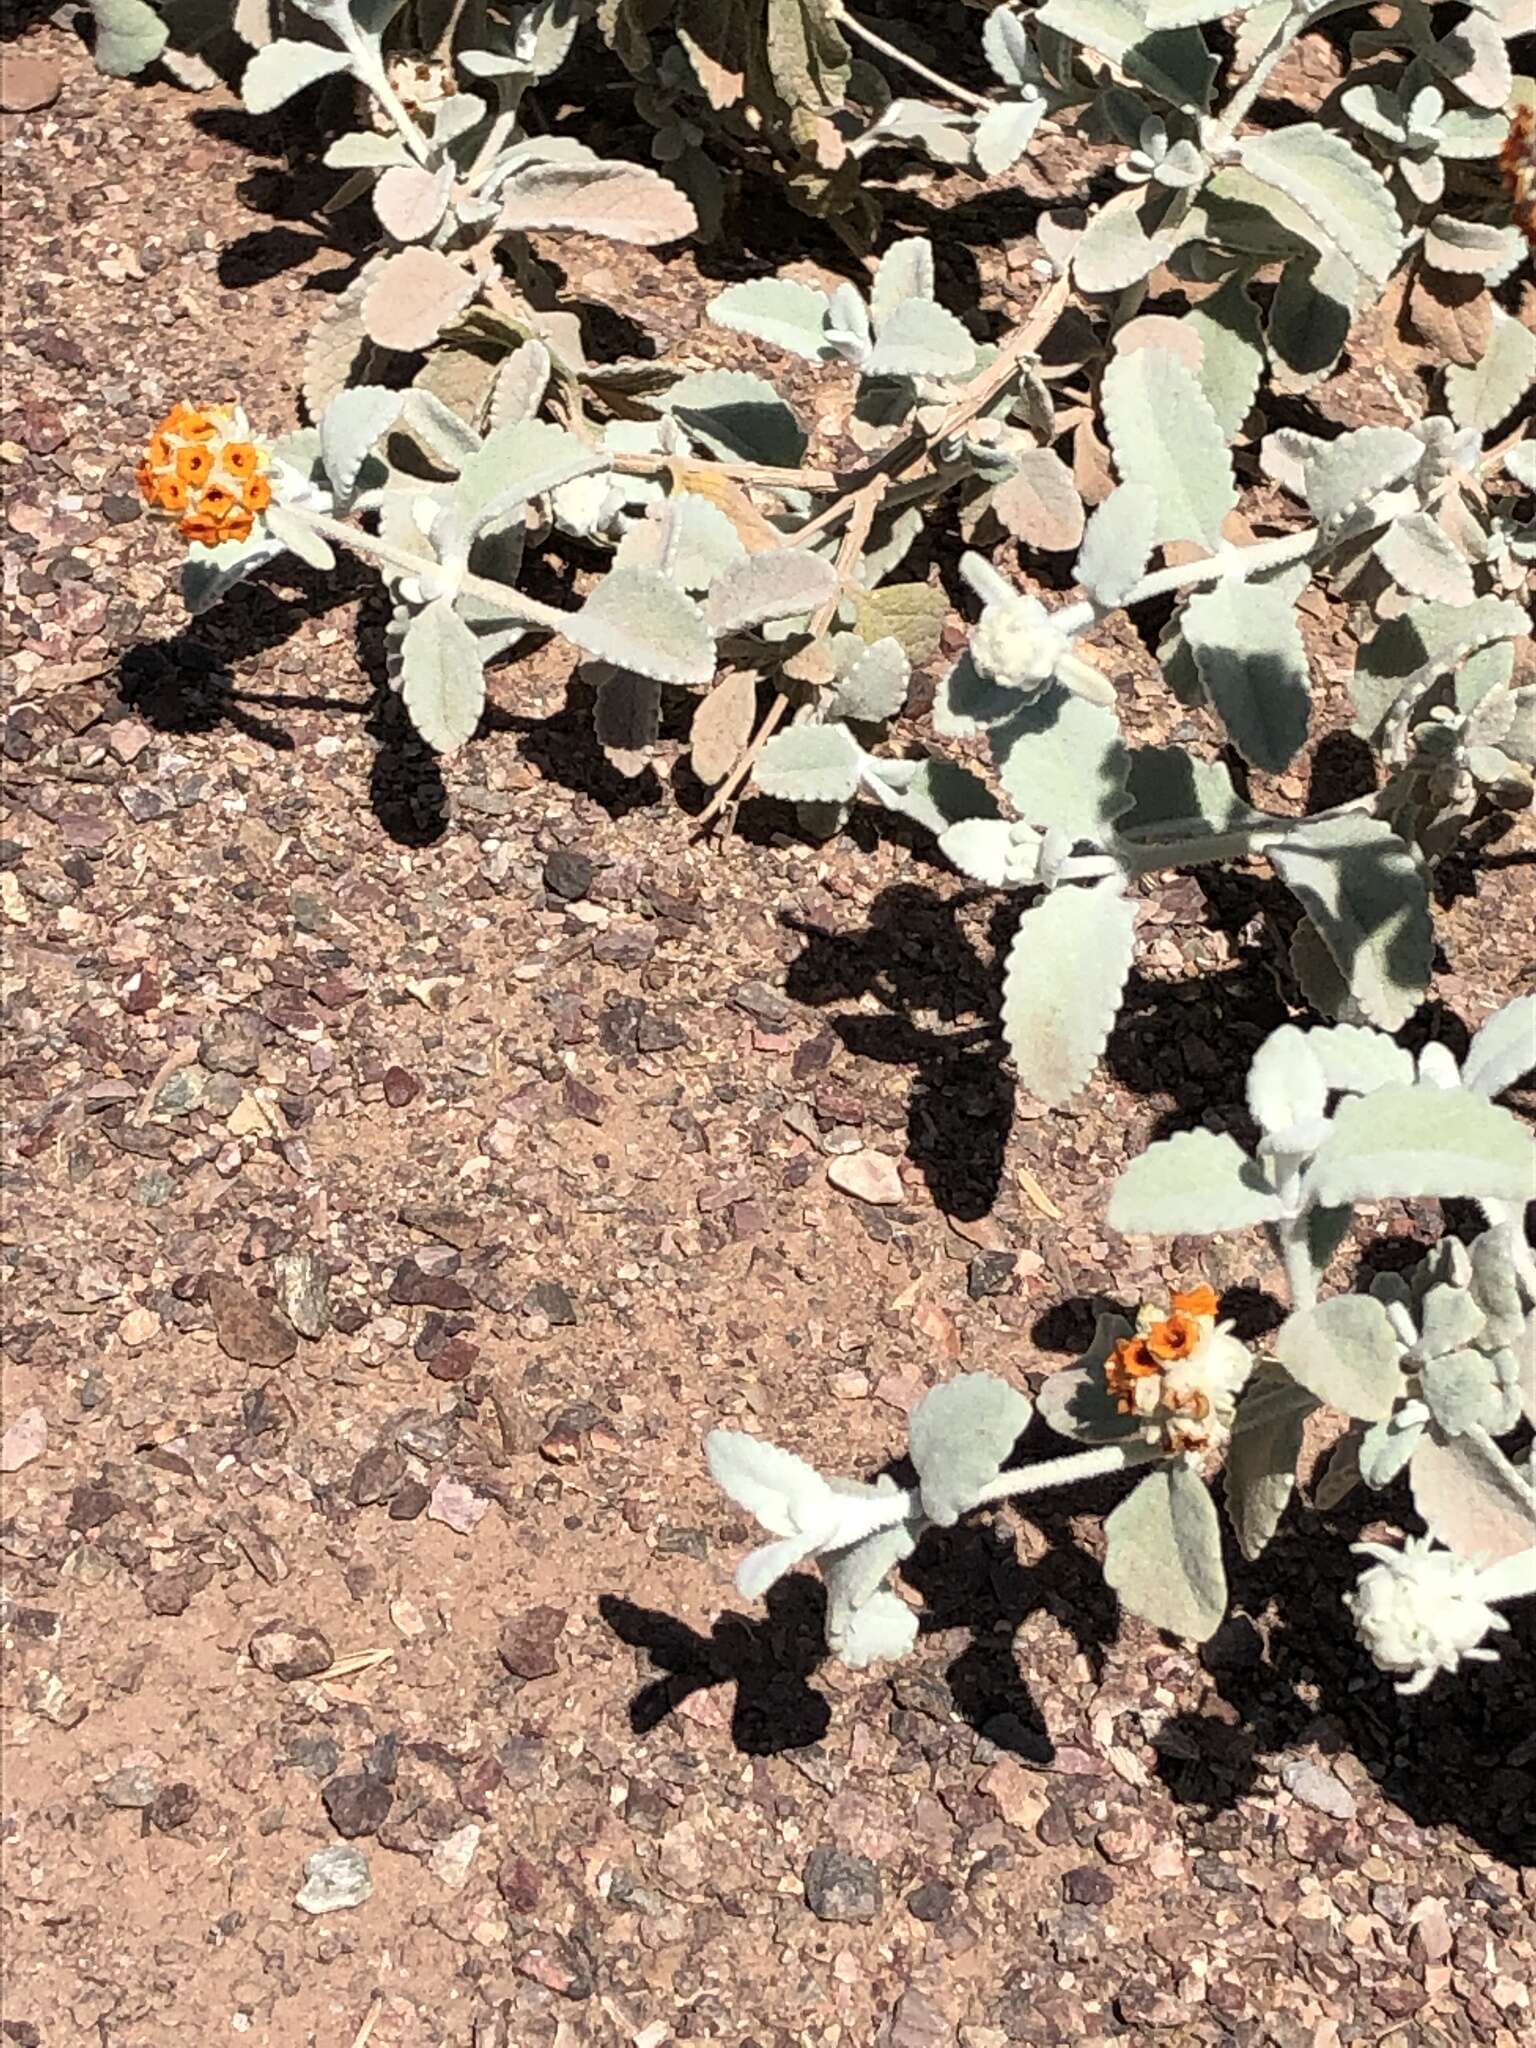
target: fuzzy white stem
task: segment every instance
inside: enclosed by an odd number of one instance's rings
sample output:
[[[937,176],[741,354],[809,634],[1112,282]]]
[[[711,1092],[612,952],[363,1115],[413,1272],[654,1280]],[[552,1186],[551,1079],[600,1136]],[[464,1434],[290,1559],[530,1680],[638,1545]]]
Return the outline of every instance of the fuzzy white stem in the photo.
[[[1051,1460],[1030,1467],[1004,1472],[981,1489],[976,1498],[976,1506],[1105,1476],[1162,1458],[1166,1453],[1137,1439],[1121,1443],[1109,1444]]]
[[[995,102],[990,98],[954,82],[887,41],[839,6],[833,13],[840,26],[892,61],[901,65],[948,95],[983,111],[990,111]]]

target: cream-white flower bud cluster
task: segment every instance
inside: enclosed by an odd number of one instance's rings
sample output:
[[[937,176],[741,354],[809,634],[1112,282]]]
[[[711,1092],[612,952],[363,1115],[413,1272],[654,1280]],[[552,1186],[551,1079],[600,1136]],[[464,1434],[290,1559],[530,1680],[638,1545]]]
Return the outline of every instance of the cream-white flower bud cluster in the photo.
[[[1424,1538],[1406,1540],[1401,1550],[1373,1542],[1354,1546],[1358,1553],[1376,1560],[1345,1599],[1353,1616],[1357,1634],[1379,1669],[1402,1676],[1396,1689],[1407,1696],[1422,1693],[1439,1673],[1454,1671],[1464,1661],[1494,1661],[1498,1655],[1483,1639],[1510,1626],[1490,1602],[1536,1591],[1536,1548],[1486,1568]]]

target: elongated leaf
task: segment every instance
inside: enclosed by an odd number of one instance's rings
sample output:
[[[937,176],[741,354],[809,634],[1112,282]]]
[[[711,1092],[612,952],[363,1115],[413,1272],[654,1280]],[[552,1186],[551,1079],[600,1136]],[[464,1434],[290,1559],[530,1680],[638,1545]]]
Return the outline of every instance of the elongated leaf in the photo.
[[[1415,1073],[1412,1055],[1381,1032],[1353,1025],[1336,1025],[1309,1030],[1304,1035],[1330,1089],[1363,1095],[1381,1086],[1413,1083]]]
[[[597,687],[594,709],[594,734],[617,772],[633,778],[643,772],[648,752],[659,737],[661,685],[653,679],[625,669],[614,671],[605,663],[593,663],[592,668]]]
[[[1251,1560],[1259,1556],[1272,1538],[1293,1493],[1305,1422],[1318,1405],[1314,1396],[1283,1371],[1265,1362],[1257,1367],[1240,1396],[1224,1470],[1226,1503],[1242,1553]]]
[[[350,66],[349,55],[343,50],[316,43],[280,38],[258,51],[247,66],[242,77],[241,94],[247,112],[257,115],[270,113],[307,87]]]
[[[1449,1440],[1431,1430],[1421,1441],[1408,1464],[1413,1503],[1432,1534],[1460,1555],[1484,1567],[1525,1551],[1536,1541],[1536,1492],[1485,1433],[1475,1431]]]
[[[1536,995],[1526,995],[1512,999],[1482,1025],[1474,1037],[1462,1067],[1463,1086],[1491,1100],[1536,1068]]]
[[[1133,956],[1136,910],[1116,877],[1090,888],[1061,887],[1022,917],[1010,951],[1004,976],[1002,1014],[1004,1033],[1024,1090],[1052,1107],[1065,1102],[1086,1083],[1110,1036]]]
[[[1197,29],[1149,30],[1146,9],[1135,0],[1050,0],[1034,14],[1036,23],[1111,59],[1128,75],[1174,105],[1200,110],[1205,106],[1216,65]]]
[[[1273,1353],[1292,1378],[1319,1400],[1350,1416],[1367,1421],[1385,1420],[1404,1391],[1403,1348],[1383,1305],[1369,1295],[1338,1295],[1292,1315],[1272,1340]]]
[[[1194,375],[1169,352],[1151,348],[1116,357],[1104,373],[1102,389],[1103,417],[1122,482],[1142,484],[1152,491],[1158,503],[1158,539],[1197,541],[1213,549],[1220,543],[1222,522],[1237,502],[1231,459],[1219,424]]]
[[[1271,1221],[1281,1213],[1281,1205],[1261,1169],[1229,1135],[1195,1129],[1155,1143],[1123,1171],[1112,1192],[1106,1216],[1111,1228],[1126,1234],[1201,1235],[1221,1233]]]
[[[1219,1517],[1205,1481],[1181,1458],[1148,1474],[1105,1522],[1105,1580],[1130,1612],[1168,1632],[1196,1641],[1208,1640],[1224,1618],[1227,1600]]]
[[[1395,520],[1375,546],[1376,557],[1404,592],[1424,599],[1456,605],[1471,604],[1476,592],[1471,565],[1430,513],[1416,512]]]
[[[1096,210],[1070,256],[1072,277],[1080,290],[1090,294],[1120,292],[1141,281],[1172,256],[1180,241],[1177,231],[1148,226],[1151,212],[1141,195],[1128,192]]]
[[[1146,483],[1122,483],[1097,507],[1089,519],[1075,568],[1077,578],[1096,604],[1107,608],[1120,605],[1143,575],[1158,533],[1159,510],[1156,492]]]
[[[1260,317],[1241,276],[1234,276],[1185,316],[1185,324],[1199,337],[1203,354],[1197,379],[1228,441],[1237,436],[1253,404],[1264,364],[1264,343]]]
[[[677,380],[664,401],[688,434],[718,457],[792,466],[802,461],[806,439],[790,408],[766,380],[749,372],[716,370],[692,373]]]
[[[1474,368],[1450,365],[1444,374],[1448,407],[1457,425],[1489,433],[1514,409],[1536,381],[1536,331],[1496,307],[1487,350]]]
[[[677,186],[647,167],[630,163],[574,163],[535,161],[518,170],[503,189],[499,226],[506,230],[567,229],[646,246],[675,241],[693,233],[699,224],[693,204]]]
[[[1043,96],[1027,100],[1000,101],[980,117],[973,135],[973,148],[978,169],[987,177],[997,177],[1015,164],[1028,146],[1046,110],[1046,102]]]
[[[1304,1183],[1305,1198],[1326,1206],[1391,1198],[1413,1199],[1426,1196],[1524,1202],[1536,1195],[1536,1158],[1528,1131],[1511,1112],[1466,1089],[1394,1084],[1344,1101],[1335,1113],[1331,1132],[1314,1159]]]
[[[940,1527],[952,1527],[977,1501],[982,1488],[997,1476],[1029,1422],[1033,1408],[1028,1396],[993,1374],[970,1373],[940,1385],[927,1393],[910,1417],[910,1454],[919,1476],[923,1513]]]
[[[749,670],[733,671],[722,678],[696,708],[690,730],[690,765],[702,783],[709,787],[721,781],[739,759],[750,740],[756,721],[757,679]]]
[[[1323,1067],[1311,1043],[1315,1036],[1284,1024],[1272,1032],[1253,1059],[1248,1075],[1247,1098],[1251,1114],[1267,1134],[1274,1134],[1321,1119],[1326,1109],[1329,1087]]]
[[[795,619],[817,611],[837,590],[837,573],[828,561],[805,550],[787,548],[746,555],[729,566],[712,586],[704,610],[712,629],[718,633],[739,632],[768,622]]]
[[[343,501],[351,497],[360,468],[374,445],[395,422],[404,400],[401,392],[365,384],[340,392],[325,409],[320,421],[321,456],[333,491]]]
[[[1423,443],[1405,429],[1394,427],[1366,427],[1351,431],[1316,449],[1303,463],[1304,491],[1309,507],[1318,521],[1327,522],[1346,517],[1371,498],[1409,474],[1423,456]]]
[[[408,626],[401,646],[403,699],[415,729],[442,755],[452,754],[474,735],[484,708],[485,690],[481,652],[475,635],[454,610],[450,599],[437,599],[416,615]]]
[[[605,456],[563,429],[543,420],[526,420],[494,430],[464,464],[453,493],[451,510],[465,538],[505,522],[533,499],[555,491],[568,482],[606,468]]]
[[[1303,208],[1321,230],[1355,266],[1379,284],[1384,284],[1395,266],[1402,244],[1401,224],[1389,190],[1376,170],[1344,138],[1312,121],[1249,135],[1239,143],[1239,158],[1244,168]]]
[[[1422,863],[1384,822],[1354,814],[1309,826],[1269,848],[1273,865],[1307,911],[1365,1016],[1384,1029],[1397,1029],[1417,1007],[1428,984],[1434,950],[1427,877]]]
[[[326,571],[336,568],[336,559],[333,549],[296,511],[274,503],[263,516],[263,522],[272,538],[311,566]]]
[[[514,425],[535,417],[547,390],[552,372],[552,361],[547,346],[538,338],[529,338],[503,360],[497,371],[490,401],[489,417],[492,428]]]
[[[1360,292],[1359,272],[1337,252],[1308,250],[1286,262],[1271,301],[1266,332],[1274,362],[1275,381],[1284,391],[1306,391],[1331,371],[1343,352]]]
[[[906,237],[891,244],[877,264],[870,292],[870,315],[876,329],[882,329],[904,302],[914,299],[932,302],[935,298],[936,272],[931,242],[925,237]]]
[[[700,685],[712,679],[715,663],[715,644],[701,608],[659,571],[615,567],[579,609],[561,626],[567,638],[586,653],[664,683]]]
[[[718,326],[748,334],[811,361],[821,361],[831,353],[824,340],[829,304],[826,293],[791,279],[767,278],[731,285],[710,303],[707,316]]]
[[[797,803],[838,803],[848,801],[858,788],[862,753],[845,726],[838,725],[806,725],[776,734],[763,748],[755,767],[755,779],[766,794]]]
[[[773,1535],[789,1536],[825,1504],[832,1491],[825,1480],[806,1462],[775,1445],[738,1431],[714,1430],[704,1440],[708,1468],[717,1485]]]
[[[1306,740],[1310,706],[1307,659],[1291,596],[1282,588],[1250,582],[1220,584],[1188,601],[1181,624],[1204,689],[1242,757],[1251,764],[1273,774],[1284,771]]]
[[[1167,866],[1186,861],[1225,858],[1248,851],[1254,832],[1265,828],[1268,818],[1239,799],[1223,763],[1201,760],[1180,747],[1137,748],[1131,756],[1127,788],[1132,804],[1116,824],[1116,836],[1122,858],[1133,857],[1140,866]]]

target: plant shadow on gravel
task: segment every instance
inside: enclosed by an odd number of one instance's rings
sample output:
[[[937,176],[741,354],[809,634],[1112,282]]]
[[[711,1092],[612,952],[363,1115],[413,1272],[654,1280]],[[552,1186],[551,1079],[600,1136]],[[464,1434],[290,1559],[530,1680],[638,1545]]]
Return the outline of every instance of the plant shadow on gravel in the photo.
[[[1354,1755],[1379,1783],[1383,1797],[1420,1827],[1451,1824],[1491,1855],[1520,1867],[1536,1861],[1536,1739],[1531,1728],[1530,1673],[1536,1666],[1536,1611],[1526,1602],[1504,1609],[1511,1629],[1497,1638],[1498,1662],[1468,1664],[1412,1699],[1398,1696],[1347,1627],[1340,1603],[1362,1568],[1347,1546],[1386,1516],[1412,1531],[1419,1527],[1403,1486],[1400,1495],[1359,1493],[1326,1517],[1294,1504],[1272,1546],[1252,1564],[1228,1552],[1233,1613],[1203,1650],[1203,1661],[1227,1712],[1187,1711],[1166,1722],[1156,1737],[1160,1775],[1177,1800],[1215,1814],[1237,1807],[1287,1750],[1305,1744]]]
[[[817,1743],[830,1726],[831,1710],[826,1698],[808,1682],[827,1658],[824,1633],[825,1597],[821,1583],[802,1572],[781,1580],[768,1594],[762,1618],[723,1613],[707,1638],[674,1617],[607,1593],[599,1598],[599,1615],[615,1636],[646,1656],[657,1675],[642,1686],[630,1704],[630,1723],[636,1734],[650,1734],[694,1693],[725,1684],[735,1688],[731,1741],[744,1754],[771,1755]]]
[[[998,1018],[1004,962],[1024,901],[969,888],[948,897],[923,884],[899,883],[877,897],[862,931],[830,933],[787,919],[805,945],[787,971],[786,992],[793,999],[820,1009],[877,998],[885,1014],[852,1006],[828,1021],[848,1050],[861,1057],[914,1070],[908,1109],[908,1147],[942,1213],[973,1221],[991,1211],[1000,1190],[1016,1090]],[[1103,1061],[1119,1083],[1141,1095],[1172,1093],[1176,1105],[1157,1119],[1154,1137],[1213,1115],[1225,1125],[1246,1120],[1243,1081],[1252,1053],[1287,1012],[1256,948],[1254,956],[1189,982],[1159,982],[1133,969]],[[987,924],[977,937],[962,920],[980,908]]]

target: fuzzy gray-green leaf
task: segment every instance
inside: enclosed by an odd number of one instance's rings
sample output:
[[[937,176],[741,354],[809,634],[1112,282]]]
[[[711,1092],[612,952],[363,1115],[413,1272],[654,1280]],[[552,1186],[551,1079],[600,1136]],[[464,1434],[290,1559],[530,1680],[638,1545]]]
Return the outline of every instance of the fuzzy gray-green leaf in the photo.
[[[1401,1360],[1404,1351],[1382,1304],[1368,1295],[1338,1295],[1291,1315],[1272,1341],[1273,1353],[1292,1378],[1320,1401],[1360,1420],[1379,1421],[1389,1417],[1404,1388]]]
[[[1264,365],[1263,330],[1257,310],[1240,275],[1232,277],[1185,316],[1184,323],[1200,336],[1203,351],[1198,380],[1227,440],[1236,438],[1253,404]]]
[[[1005,723],[991,727],[989,735],[1001,782],[1026,821],[1040,828],[1058,827],[1079,836],[1096,836],[1126,808],[1125,782],[1129,761],[1114,713],[1054,687],[1032,703],[1025,704]]]
[[[246,67],[241,80],[241,94],[247,112],[254,115],[268,114],[305,88],[350,66],[350,58],[345,51],[317,43],[280,38],[259,49]]]
[[[715,645],[701,608],[665,576],[653,570],[616,568],[605,577],[578,612],[562,623],[565,636],[588,654],[664,683],[700,685],[712,679],[715,665]]]
[[[1249,135],[1239,144],[1240,162],[1252,174],[1302,207],[1325,236],[1355,265],[1378,284],[1385,283],[1397,261],[1402,241],[1402,226],[1388,187],[1370,163],[1340,136],[1312,121]]]
[[[791,802],[832,803],[848,801],[858,788],[862,755],[858,745],[843,725],[806,725],[778,733],[763,747],[754,770],[757,784],[765,793]]]
[[[1318,1405],[1315,1396],[1279,1368],[1265,1362],[1256,1368],[1240,1396],[1225,1464],[1224,1481],[1228,1512],[1245,1558],[1257,1559],[1271,1539],[1293,1493],[1305,1422]]]
[[[1499,1095],[1536,1068],[1536,995],[1514,997],[1477,1030],[1462,1066],[1463,1086],[1490,1099]]]
[[[1129,1611],[1161,1629],[1195,1641],[1207,1641],[1225,1617],[1227,1598],[1219,1517],[1206,1482],[1190,1464],[1179,1458],[1147,1475],[1106,1519],[1104,1579]]]
[[[1271,1221],[1280,1215],[1282,1207],[1260,1168],[1229,1135],[1194,1129],[1154,1143],[1122,1172],[1111,1194],[1106,1217],[1110,1227],[1125,1234],[1204,1235],[1221,1233]]]
[[[718,294],[708,307],[708,318],[716,325],[737,332],[746,333],[773,346],[817,363],[831,354],[824,339],[828,310],[827,293],[788,278],[766,278],[734,284]]]
[[[1475,1429],[1450,1439],[1431,1429],[1414,1452],[1408,1468],[1414,1505],[1433,1535],[1457,1553],[1480,1565],[1492,1564],[1530,1547],[1536,1530],[1536,1492],[1486,1433]]]
[[[664,402],[688,434],[719,457],[795,467],[803,457],[806,439],[792,411],[766,379],[745,371],[713,370],[690,373],[674,383]]]
[[[1396,1084],[1345,1100],[1335,1112],[1330,1133],[1309,1168],[1303,1192],[1307,1200],[1327,1206],[1392,1198],[1486,1199],[1525,1202],[1536,1193],[1536,1152],[1525,1126],[1511,1112],[1466,1089]]]
[[[1188,601],[1181,626],[1207,694],[1243,759],[1271,774],[1284,771],[1306,740],[1310,707],[1307,659],[1292,600],[1283,588],[1251,582],[1222,583]]]
[[[484,708],[485,690],[481,654],[475,635],[454,610],[450,600],[438,599],[416,614],[406,631],[401,648],[403,700],[415,728],[439,754],[452,754],[474,734]]]
[[[1385,1029],[1397,1029],[1420,1003],[1428,984],[1434,950],[1427,877],[1423,863],[1385,822],[1356,814],[1310,824],[1268,849],[1275,868],[1309,914],[1359,1006],[1369,1020]]]
[[[1195,540],[1213,549],[1220,544],[1222,523],[1237,501],[1232,465],[1222,429],[1194,375],[1167,350],[1149,347],[1116,357],[1104,373],[1102,388],[1103,418],[1121,481],[1146,485],[1158,500],[1158,540]]]
[[[1450,365],[1445,372],[1446,398],[1451,415],[1458,425],[1488,433],[1510,414],[1536,382],[1536,332],[1517,318],[1496,308],[1488,348],[1475,366]]]
[[[1027,1395],[991,1373],[970,1373],[938,1385],[925,1396],[910,1417],[910,1456],[919,1476],[923,1513],[940,1527],[950,1527],[975,1504],[982,1488],[995,1479],[1029,1422],[1033,1407]]]
[[[1024,1091],[1054,1107],[1066,1101],[1086,1083],[1111,1033],[1134,952],[1136,910],[1116,877],[1089,888],[1060,887],[1022,917],[1010,950],[1003,981],[1002,1018],[1005,1037]]]

